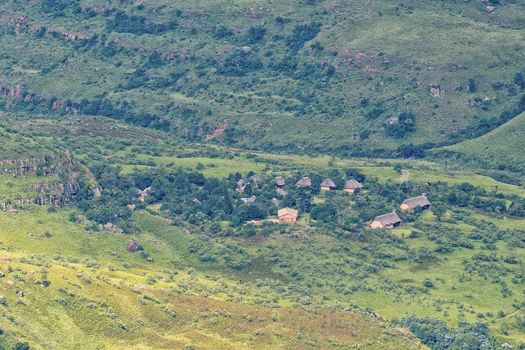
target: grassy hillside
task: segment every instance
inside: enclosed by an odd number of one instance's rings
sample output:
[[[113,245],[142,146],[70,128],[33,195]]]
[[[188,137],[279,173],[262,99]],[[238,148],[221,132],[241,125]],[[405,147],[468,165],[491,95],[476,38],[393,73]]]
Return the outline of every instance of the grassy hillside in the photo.
[[[524,170],[525,158],[523,150],[525,147],[525,113],[522,113],[511,121],[484,135],[478,138],[460,143],[443,149],[446,150],[460,153],[460,154],[472,157],[477,158],[490,164],[493,164],[502,168],[517,169]]]
[[[521,1],[498,1],[492,14],[486,11],[487,3],[448,1],[325,1],[287,0],[276,3],[261,0],[253,2],[219,0],[178,3],[158,0],[143,3],[90,0],[62,1],[32,0],[21,5],[18,1],[4,1],[0,8],[2,15],[0,73],[3,88],[1,105],[4,109],[104,115],[155,128],[169,130],[187,139],[202,140],[213,136],[210,141],[245,147],[288,150],[337,150],[342,153],[362,154],[381,149],[394,149],[403,144],[448,143],[479,135],[511,117],[523,92],[523,40],[525,4]]]
[[[78,161],[91,171],[102,188],[102,198],[90,200],[106,205],[123,185],[122,203],[113,204],[116,215],[131,202],[137,206],[130,216],[115,222],[129,232],[123,236],[118,229],[100,226],[83,200],[61,208],[20,206],[17,214],[0,212],[2,251],[0,293],[8,301],[1,324],[8,350],[16,341],[26,341],[36,348],[50,348],[63,341],[69,348],[94,346],[112,348],[189,348],[348,348],[407,349],[421,347],[394,321],[410,317],[439,319],[450,329],[474,322],[484,323],[498,340],[518,346],[523,342],[523,305],[520,297],[524,284],[521,263],[525,257],[522,237],[525,227],[522,213],[511,217],[509,211],[525,199],[524,189],[467,171],[446,171],[432,162],[330,158],[247,152],[207,145],[196,145],[158,131],[135,127],[102,118],[16,118],[4,115],[9,124],[18,124],[18,136],[70,150]],[[181,218],[167,199],[140,204],[128,191],[138,173],[174,175],[182,168],[199,172],[219,182],[238,172],[243,176],[253,171],[266,181],[278,173],[286,177],[317,172],[328,174],[351,168],[364,173],[368,190],[352,196],[337,192],[314,195],[313,206],[330,205],[338,209],[333,223],[320,221],[305,211],[296,227],[266,226],[252,230],[244,225],[236,227],[229,218],[207,219],[203,209]],[[364,216],[395,209],[402,197],[427,192],[441,209],[405,217],[406,224],[392,232],[373,232],[359,226]],[[131,254],[126,250],[128,240],[133,239],[144,249]],[[39,311],[33,322],[24,322],[24,315],[35,309]],[[188,195],[176,196],[176,203],[188,202]],[[459,196],[454,205],[448,202],[452,192]],[[190,195],[206,202],[203,192]],[[23,178],[8,179],[18,185]],[[400,323],[418,333],[410,323]],[[256,192],[260,202],[265,194]],[[64,329],[71,335],[64,340]],[[290,184],[286,189],[295,195]],[[49,323],[59,325],[50,330]]]
[[[286,307],[271,308],[248,302],[259,295],[254,285],[240,285],[232,278],[202,267],[189,256],[184,244],[191,238],[177,230],[171,232],[172,238],[163,238],[148,232],[135,236],[155,258],[155,262],[149,263],[138,254],[126,252],[128,237],[112,234],[96,235],[90,234],[68,220],[69,211],[62,211],[49,215],[44,209],[32,208],[15,217],[5,213],[0,213],[2,227],[0,296],[2,304],[0,347],[10,349],[16,341],[28,341],[33,349],[190,349],[260,349],[349,348],[365,346],[376,349],[422,349],[413,338],[379,320],[356,313],[331,311],[308,311]]]

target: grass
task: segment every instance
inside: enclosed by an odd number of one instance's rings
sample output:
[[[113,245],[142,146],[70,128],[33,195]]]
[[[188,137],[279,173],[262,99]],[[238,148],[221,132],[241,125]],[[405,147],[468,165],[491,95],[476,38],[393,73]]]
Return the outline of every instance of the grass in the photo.
[[[125,249],[128,237],[112,234],[88,234],[78,225],[67,221],[69,211],[64,210],[48,215],[42,208],[32,208],[15,216],[0,212],[0,222],[2,226],[1,265],[11,269],[1,281],[14,280],[14,288],[1,282],[0,293],[6,300],[0,321],[3,331],[14,339],[25,339],[36,349],[59,347],[63,349],[81,348],[86,349],[144,349],[148,348],[165,349],[189,347],[223,349],[283,349],[312,347],[329,349],[340,346],[367,346],[376,349],[402,348],[421,349],[417,342],[380,322],[353,313],[322,311],[313,312],[283,307],[275,308],[254,305],[250,302],[257,293],[253,285],[248,284],[240,290],[236,280],[218,273],[200,269],[196,263],[190,271],[185,269],[175,261],[191,261],[191,256],[182,252],[190,236],[169,228],[169,237],[162,234],[168,228],[153,217],[144,217],[153,233],[145,232],[135,237],[155,258],[155,262],[149,264],[137,254],[128,253]],[[52,237],[42,238],[36,234],[45,229],[52,232]],[[46,288],[38,285],[38,280],[47,279],[51,285]],[[24,297],[15,295],[17,290],[23,290]],[[34,233],[30,236],[26,233],[30,230]]]
[[[476,139],[465,141],[455,145],[444,148],[444,150],[448,150],[475,157],[492,164],[520,167],[525,163],[525,156],[522,151],[525,147],[525,113],[523,113],[496,129]]]

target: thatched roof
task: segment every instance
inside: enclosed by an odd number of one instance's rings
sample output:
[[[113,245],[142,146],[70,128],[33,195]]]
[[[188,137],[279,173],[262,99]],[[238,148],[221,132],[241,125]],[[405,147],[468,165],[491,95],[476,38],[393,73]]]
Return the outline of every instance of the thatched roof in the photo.
[[[298,210],[293,209],[289,208],[284,208],[279,210],[278,211],[278,217],[284,216],[287,215],[298,216]]]
[[[237,186],[236,190],[239,192],[243,192],[246,186],[247,185],[245,180],[243,179],[239,179],[241,180],[238,180],[236,184]]]
[[[334,181],[328,178],[323,181],[320,186],[322,187],[335,188],[337,187]]]
[[[431,204],[427,197],[424,194],[420,196],[406,199],[401,203],[407,205],[410,209],[414,209],[419,206],[422,207],[430,206]]]
[[[256,183],[260,181],[262,179],[257,175],[253,175],[249,177],[249,180],[252,182]]]
[[[285,179],[283,177],[279,176],[277,177],[275,177],[274,182],[277,186],[285,186]]]
[[[278,195],[279,193],[279,195],[284,197],[285,196],[289,193],[285,190],[281,188],[277,188],[276,191]]]
[[[360,182],[354,179],[350,179],[352,180],[347,180],[345,183],[344,189],[352,189],[350,190],[360,189],[364,187]]]
[[[373,220],[375,221],[379,221],[384,226],[392,225],[398,223],[402,221],[395,211],[394,212],[378,216]]]
[[[296,182],[295,185],[297,187],[308,187],[312,185],[312,182],[310,178],[308,177],[303,177],[303,178]]]
[[[245,198],[241,198],[241,202],[242,201],[246,204],[250,204],[254,202],[255,202],[256,198],[256,196],[250,196],[252,197]]]

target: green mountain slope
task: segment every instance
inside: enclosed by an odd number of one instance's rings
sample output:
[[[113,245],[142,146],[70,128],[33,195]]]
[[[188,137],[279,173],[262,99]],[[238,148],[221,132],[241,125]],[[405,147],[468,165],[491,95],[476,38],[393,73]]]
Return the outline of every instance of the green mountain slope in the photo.
[[[525,159],[525,155],[523,151],[525,148],[525,113],[523,113],[494,130],[476,139],[470,140],[445,148],[447,150],[478,158],[489,163],[494,164],[502,168],[517,169],[524,170]]]
[[[31,0],[26,2],[6,1],[0,5],[3,24],[0,30],[2,103],[4,109],[104,115],[141,125],[168,130],[191,140],[211,140],[249,148],[309,150],[337,150],[342,153],[369,153],[374,150],[394,149],[403,144],[449,143],[478,135],[500,123],[500,113],[515,110],[524,82],[516,78],[523,69],[525,6],[523,1],[499,1],[492,13],[486,11],[487,4],[474,1],[326,1],[288,0],[276,3],[260,0],[252,2],[212,0],[180,3],[157,0],[138,4],[88,0],[64,1]]]
[[[4,115],[9,124],[18,125],[19,136],[70,150],[81,164],[91,170],[101,188],[101,197],[95,198],[80,190],[73,202],[59,208],[52,206],[19,205],[16,212],[0,211],[0,265],[5,276],[0,278],[0,295],[6,299],[0,324],[8,350],[15,341],[26,341],[35,347],[49,348],[61,341],[69,348],[95,346],[119,349],[135,344],[137,348],[225,348],[350,348],[365,344],[371,349],[402,349],[420,346],[400,326],[409,328],[423,340],[427,331],[454,336],[458,342],[483,337],[466,338],[470,325],[516,347],[523,343],[523,308],[519,298],[525,284],[520,263],[525,258],[523,189],[468,172],[446,172],[431,162],[347,159],[244,152],[213,146],[191,144],[164,133],[100,118],[15,117]],[[251,227],[235,217],[246,214],[236,186],[238,176],[246,178],[252,170],[260,177],[259,185],[248,190],[257,196],[254,206],[272,218],[276,211],[269,199],[277,195],[272,179],[276,174],[287,176],[286,195],[278,198],[302,210],[298,225],[266,225]],[[293,179],[304,174],[338,176],[350,166],[365,176],[366,191],[352,195],[338,191],[298,195]],[[403,215],[404,226],[388,232],[367,230],[368,220],[381,213],[396,209],[403,198],[428,192],[436,210]],[[235,209],[235,215],[216,215],[227,206],[218,204],[226,191]],[[136,197],[152,177],[157,178],[145,203]],[[182,167],[200,173],[190,175],[199,185],[188,183],[181,171]],[[143,249],[133,253],[127,251],[128,240],[135,240]],[[419,316],[413,323],[394,323],[401,318]],[[39,310],[31,323],[23,320],[32,310]],[[0,179],[0,184],[17,183],[21,178]],[[428,316],[433,326],[417,331]],[[406,170],[400,174],[393,165],[397,163]],[[324,219],[319,209],[328,211]]]

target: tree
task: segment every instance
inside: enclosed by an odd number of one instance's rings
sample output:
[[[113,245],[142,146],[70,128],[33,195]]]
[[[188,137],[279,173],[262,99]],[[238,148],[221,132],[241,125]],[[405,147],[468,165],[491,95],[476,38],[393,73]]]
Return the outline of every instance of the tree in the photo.
[[[31,349],[28,343],[24,342],[19,342],[15,344],[14,350],[31,350]]]
[[[414,132],[416,129],[416,116],[411,112],[404,112],[399,115],[398,122],[387,125],[386,130],[387,135],[396,138],[401,138],[410,133]]]
[[[433,204],[432,209],[433,214],[437,216],[438,221],[441,221],[446,213],[447,211],[447,207],[444,203],[438,202]]]

